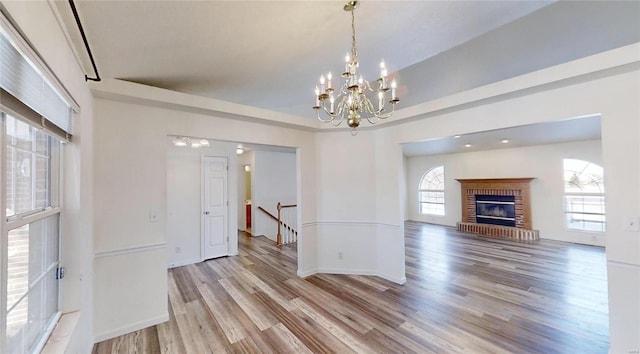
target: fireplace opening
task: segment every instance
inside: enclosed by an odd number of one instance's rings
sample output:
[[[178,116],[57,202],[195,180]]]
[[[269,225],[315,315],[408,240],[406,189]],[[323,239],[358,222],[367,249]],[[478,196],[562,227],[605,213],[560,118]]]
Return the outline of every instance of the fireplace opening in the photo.
[[[476,211],[476,223],[516,227],[515,212],[515,196],[484,195],[475,195]]]

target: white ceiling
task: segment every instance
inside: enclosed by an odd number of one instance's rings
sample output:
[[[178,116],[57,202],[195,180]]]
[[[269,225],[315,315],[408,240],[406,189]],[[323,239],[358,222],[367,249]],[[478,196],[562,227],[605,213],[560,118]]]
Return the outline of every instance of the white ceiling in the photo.
[[[76,5],[102,78],[117,78],[190,94],[208,97],[311,119],[315,119],[313,90],[321,74],[330,71],[337,73],[343,69],[343,59],[351,44],[350,14],[342,9],[345,1],[156,1],[152,0],[120,1],[75,0]],[[640,41],[640,1],[481,1],[371,1],[362,1],[356,12],[356,30],[361,71],[368,78],[374,78],[380,60],[384,58],[391,75],[399,79],[400,109],[434,99],[632,43]],[[491,148],[497,139],[510,138],[514,144],[535,145],[548,141],[549,135],[540,132],[552,132],[556,142],[589,139],[599,134],[599,121],[586,120],[581,123],[562,122],[545,127],[527,126],[503,132],[490,132],[465,136],[477,148]],[[55,1],[75,49],[89,76],[94,75],[68,4],[64,1]],[[444,139],[404,146],[407,154],[457,151],[452,141]]]
[[[552,122],[526,125],[504,129],[443,137],[425,141],[403,144],[403,152],[405,156],[416,156],[446,154],[499,149],[538,145],[554,144],[566,142],[601,139],[601,120],[599,115],[592,116]]]
[[[102,78],[116,78],[296,115],[313,118],[313,90],[321,74],[331,71],[338,73],[344,67],[343,59],[351,44],[351,15],[342,9],[344,1],[77,1],[76,5]],[[392,75],[397,71],[422,61],[539,9],[552,1],[363,1],[356,10],[356,29],[361,68],[366,76],[374,79],[381,58],[386,61]],[[411,91],[421,91],[415,84]]]

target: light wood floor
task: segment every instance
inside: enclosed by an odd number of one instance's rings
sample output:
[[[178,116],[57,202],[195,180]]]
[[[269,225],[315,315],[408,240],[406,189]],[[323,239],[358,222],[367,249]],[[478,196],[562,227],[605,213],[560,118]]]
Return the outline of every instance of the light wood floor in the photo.
[[[347,353],[351,352],[406,353],[606,353],[609,348],[605,252],[602,248],[547,241],[520,243],[461,234],[450,228],[407,221],[405,228],[407,283],[402,286],[375,277],[336,275],[316,275],[303,279],[296,277],[296,252],[294,247],[278,248],[267,238],[239,235],[240,255],[172,269],[168,273],[170,321],[96,344],[93,353],[209,353],[232,352],[255,353]]]

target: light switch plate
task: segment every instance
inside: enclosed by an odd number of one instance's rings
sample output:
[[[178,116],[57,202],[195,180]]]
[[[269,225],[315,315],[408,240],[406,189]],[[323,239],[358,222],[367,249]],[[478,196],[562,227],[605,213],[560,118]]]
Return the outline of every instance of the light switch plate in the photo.
[[[158,214],[155,212],[150,212],[149,214],[149,218],[151,222],[157,222],[159,221]]]

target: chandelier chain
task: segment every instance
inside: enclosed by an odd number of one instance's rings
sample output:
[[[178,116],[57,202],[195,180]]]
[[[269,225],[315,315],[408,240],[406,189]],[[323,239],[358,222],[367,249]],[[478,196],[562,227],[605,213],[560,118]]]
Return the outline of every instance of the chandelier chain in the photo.
[[[351,16],[352,22],[351,20],[352,34],[352,55],[354,59],[354,61],[357,57],[357,51],[356,38],[355,23],[355,19],[354,8],[352,8],[350,12],[351,12]]]

